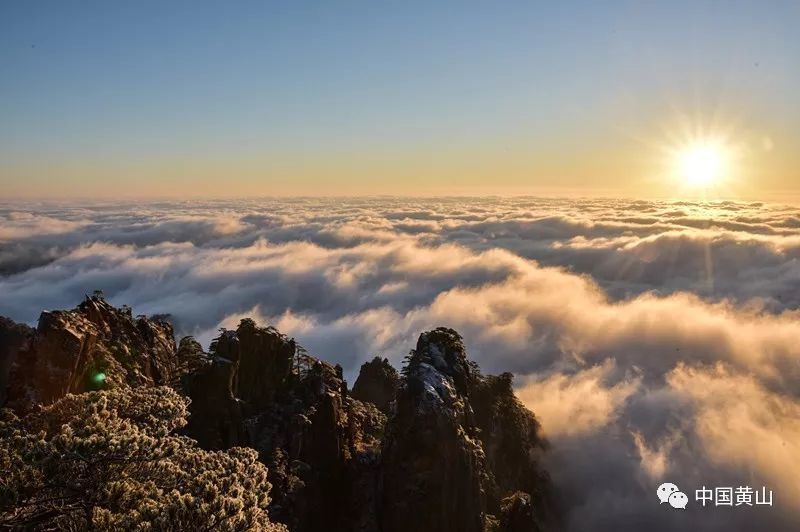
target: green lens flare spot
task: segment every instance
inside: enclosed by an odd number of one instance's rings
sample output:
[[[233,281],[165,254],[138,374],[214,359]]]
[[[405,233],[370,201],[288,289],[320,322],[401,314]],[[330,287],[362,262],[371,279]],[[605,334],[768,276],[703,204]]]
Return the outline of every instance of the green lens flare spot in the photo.
[[[106,374],[102,372],[98,372],[92,376],[92,381],[97,384],[102,384],[106,379]]]

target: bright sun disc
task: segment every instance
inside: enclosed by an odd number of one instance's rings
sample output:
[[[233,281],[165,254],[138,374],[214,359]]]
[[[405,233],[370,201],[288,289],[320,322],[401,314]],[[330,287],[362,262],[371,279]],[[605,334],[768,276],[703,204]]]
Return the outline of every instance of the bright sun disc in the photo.
[[[694,187],[708,187],[714,185],[722,176],[726,163],[726,156],[724,148],[714,143],[695,143],[681,150],[678,154],[678,172],[687,185]]]

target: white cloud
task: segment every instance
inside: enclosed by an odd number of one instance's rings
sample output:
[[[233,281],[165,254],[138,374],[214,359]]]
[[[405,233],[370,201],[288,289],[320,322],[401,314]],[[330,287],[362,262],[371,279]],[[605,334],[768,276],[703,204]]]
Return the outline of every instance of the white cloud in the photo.
[[[640,384],[640,378],[633,376],[610,386],[605,385],[603,381],[612,374],[615,369],[613,359],[607,359],[604,363],[581,370],[574,374],[557,373],[541,379],[529,378],[523,384],[518,383],[517,395],[537,416],[551,438],[575,437],[589,432],[596,431],[616,420],[626,399],[634,393]]]
[[[350,380],[363,360],[380,353],[399,365],[421,331],[447,325],[463,333],[471,356],[488,372],[514,371],[520,397],[536,412],[554,445],[547,465],[565,498],[571,529],[618,530],[627,523],[655,523],[650,530],[686,529],[674,515],[665,516],[654,500],[654,486],[666,479],[691,484],[764,482],[792,501],[800,494],[794,484],[799,472],[792,464],[800,437],[800,365],[800,241],[797,209],[759,204],[638,202],[617,200],[459,199],[279,200],[138,205],[0,207],[6,238],[0,245],[0,313],[22,321],[34,321],[41,309],[72,307],[84,294],[100,287],[114,303],[132,305],[136,313],[171,313],[180,333],[195,334],[206,344],[220,326],[232,327],[245,315],[276,326],[321,357],[342,364]],[[800,520],[800,511],[787,504],[768,513],[702,514],[691,525],[698,530],[782,529]]]

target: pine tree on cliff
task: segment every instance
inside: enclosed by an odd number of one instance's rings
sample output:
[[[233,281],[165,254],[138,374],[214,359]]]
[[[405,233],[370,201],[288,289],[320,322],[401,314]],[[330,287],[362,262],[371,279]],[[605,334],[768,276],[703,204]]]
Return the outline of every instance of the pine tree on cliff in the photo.
[[[141,387],[133,389],[127,388],[65,396],[49,406],[41,408],[22,419],[9,410],[2,410],[0,423],[0,528],[35,530],[254,530],[285,532],[285,526],[268,521],[269,487],[267,470],[257,459],[256,451],[244,447],[215,452],[199,449],[193,440],[172,434],[174,430],[186,424],[188,401],[168,387]]]

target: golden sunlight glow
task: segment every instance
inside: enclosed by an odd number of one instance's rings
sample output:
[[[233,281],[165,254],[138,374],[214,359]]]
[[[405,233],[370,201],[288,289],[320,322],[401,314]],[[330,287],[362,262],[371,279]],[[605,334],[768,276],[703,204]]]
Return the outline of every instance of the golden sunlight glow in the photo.
[[[721,180],[728,169],[728,154],[726,148],[721,144],[710,140],[693,142],[677,151],[676,156],[677,173],[684,181],[686,185],[697,188],[705,188],[716,185]]]
[[[668,190],[668,194],[677,198],[702,198],[707,200],[739,196],[742,190],[752,186],[748,178],[752,173],[752,134],[739,128],[735,119],[725,117],[721,111],[715,112],[713,118],[692,115],[676,111],[666,118],[660,127],[662,137],[651,141],[659,160],[654,162],[661,170],[652,174],[653,181],[651,186],[655,190]]]

